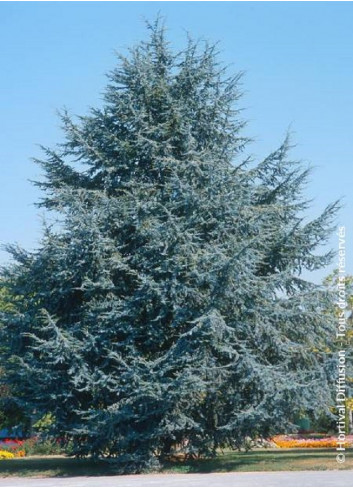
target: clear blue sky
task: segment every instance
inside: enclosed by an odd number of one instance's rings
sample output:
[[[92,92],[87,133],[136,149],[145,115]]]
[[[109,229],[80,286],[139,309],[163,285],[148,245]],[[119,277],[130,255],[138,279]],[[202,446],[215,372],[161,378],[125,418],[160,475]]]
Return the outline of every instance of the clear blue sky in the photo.
[[[1,77],[0,82],[0,162],[1,166],[0,243],[17,242],[27,248],[33,248],[40,235],[40,211],[32,204],[39,199],[39,192],[27,180],[39,178],[39,169],[29,158],[40,156],[38,144],[51,146],[63,140],[55,110],[65,106],[74,114],[85,114],[89,106],[99,106],[106,82],[105,73],[115,66],[114,50],[126,52],[128,46],[145,37],[144,17],[153,20],[159,11],[166,18],[170,39],[177,48],[183,46],[186,30],[195,37],[220,41],[221,57],[226,64],[232,63],[232,70],[246,72],[243,82],[245,93],[241,102],[244,118],[249,120],[245,134],[255,139],[249,151],[260,159],[280,143],[288,127],[292,129],[297,146],[293,155],[316,166],[307,193],[315,199],[311,212],[313,218],[327,203],[345,195],[345,207],[340,216],[340,223],[346,225],[348,234],[348,272],[353,273],[352,247],[353,241],[352,165],[353,161],[353,4],[349,2],[55,2],[0,2]],[[7,254],[0,252],[0,264],[8,260]],[[337,247],[334,236],[330,245]],[[316,281],[322,277],[322,273],[316,275]]]

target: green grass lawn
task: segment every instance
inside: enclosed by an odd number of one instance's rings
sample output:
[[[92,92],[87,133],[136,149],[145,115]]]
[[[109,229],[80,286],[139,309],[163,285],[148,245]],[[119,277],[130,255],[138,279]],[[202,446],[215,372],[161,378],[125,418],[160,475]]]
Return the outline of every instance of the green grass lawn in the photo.
[[[206,460],[169,463],[163,467],[162,472],[187,473],[198,473],[237,471],[273,471],[320,470],[353,469],[353,449],[348,449],[345,464],[338,464],[335,459],[335,449],[283,449],[277,450],[269,449],[267,450],[255,450],[247,453],[229,452],[219,455],[215,460]],[[114,475],[114,466],[106,461],[79,460],[60,456],[40,456],[8,460],[0,460],[0,477],[64,477],[87,476]]]
[[[205,460],[175,463],[169,467],[165,467],[163,471],[184,473],[203,472],[252,471],[277,471],[316,470],[324,470],[353,469],[353,449],[348,450],[345,464],[338,464],[336,460],[336,454],[334,449],[267,449],[265,450],[254,450],[247,453],[227,452],[212,460]]]

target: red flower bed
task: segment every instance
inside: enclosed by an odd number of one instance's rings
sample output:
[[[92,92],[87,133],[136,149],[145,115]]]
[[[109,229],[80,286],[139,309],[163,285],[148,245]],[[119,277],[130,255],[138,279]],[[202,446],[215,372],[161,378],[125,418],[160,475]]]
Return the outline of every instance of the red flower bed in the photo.
[[[23,440],[16,439],[12,439],[6,438],[8,439],[0,440],[0,449],[13,454],[16,457],[21,457],[25,456],[25,450],[23,450],[22,446],[24,442]]]

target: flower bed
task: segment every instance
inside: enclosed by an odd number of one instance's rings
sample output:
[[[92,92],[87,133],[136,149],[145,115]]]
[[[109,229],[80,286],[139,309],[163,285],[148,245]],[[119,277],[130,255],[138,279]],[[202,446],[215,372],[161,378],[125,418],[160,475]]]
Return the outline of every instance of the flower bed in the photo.
[[[23,448],[23,443],[25,443],[21,440],[15,439],[6,439],[0,441],[0,459],[7,459],[16,457],[16,458],[25,456],[25,451]]]
[[[332,436],[319,438],[318,437],[312,438],[299,438],[294,435],[278,435],[272,438],[272,440],[278,447],[283,448],[335,448],[337,445],[337,438]],[[353,446],[353,435],[347,435],[345,443],[346,448]]]
[[[23,440],[11,438],[0,440],[0,451],[5,453],[2,458],[8,458],[29,456],[36,455],[56,455],[66,453],[62,442],[60,439],[50,438],[42,438],[34,435],[33,437]],[[7,453],[14,456],[13,457],[5,455]]]
[[[0,450],[0,460],[9,459],[10,459],[14,458],[14,454],[6,450]]]

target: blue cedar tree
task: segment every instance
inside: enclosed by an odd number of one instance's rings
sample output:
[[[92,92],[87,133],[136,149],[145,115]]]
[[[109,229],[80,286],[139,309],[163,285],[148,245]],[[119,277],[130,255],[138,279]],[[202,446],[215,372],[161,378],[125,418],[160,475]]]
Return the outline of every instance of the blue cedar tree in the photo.
[[[57,224],[45,227],[40,248],[32,253],[10,246],[15,263],[2,272],[11,289],[16,313],[6,314],[6,342],[11,345],[11,381],[21,386],[22,400],[40,413],[53,412],[55,432],[74,442],[74,454],[115,457],[124,471],[137,471],[154,465],[162,458],[178,450],[194,455],[210,455],[223,446],[242,447],[249,438],[267,436],[290,427],[296,411],[328,408],[332,359],[324,350],[333,337],[334,322],[325,312],[329,298],[322,288],[299,277],[303,269],[314,270],[327,265],[332,254],[320,256],[315,251],[329,236],[337,204],[328,207],[316,220],[305,223],[302,216],[307,204],[300,193],[309,173],[299,164],[290,160],[288,140],[259,165],[253,165],[242,155],[248,141],[241,133],[244,123],[238,118],[239,76],[227,77],[214,46],[189,40],[185,49],[176,55],[168,45],[163,27],[158,22],[150,27],[149,39],[132,48],[109,77],[104,106],[74,122],[67,113],[61,114],[66,140],[54,150],[46,149],[41,165],[47,178],[38,184],[45,193],[40,205],[56,212]]]

